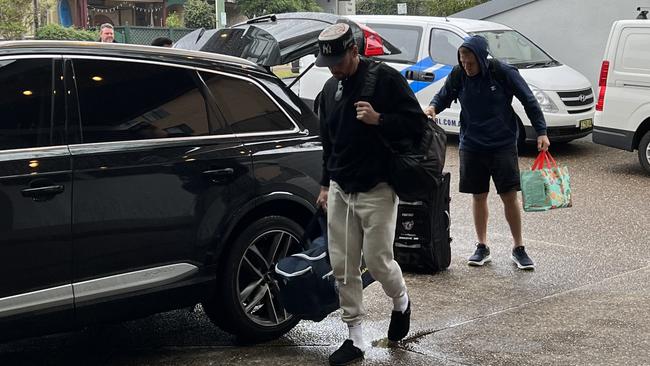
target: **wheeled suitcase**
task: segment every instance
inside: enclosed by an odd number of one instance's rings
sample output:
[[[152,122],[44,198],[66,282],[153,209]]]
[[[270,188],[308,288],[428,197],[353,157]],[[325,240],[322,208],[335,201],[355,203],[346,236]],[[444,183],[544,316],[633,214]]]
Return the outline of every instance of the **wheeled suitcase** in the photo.
[[[444,171],[439,178],[439,184],[432,188],[432,193],[429,200],[425,201],[409,202],[400,201],[398,208],[398,213],[394,244],[394,257],[404,271],[408,271],[420,273],[433,273],[446,269],[450,264],[451,259],[450,214],[450,173]]]

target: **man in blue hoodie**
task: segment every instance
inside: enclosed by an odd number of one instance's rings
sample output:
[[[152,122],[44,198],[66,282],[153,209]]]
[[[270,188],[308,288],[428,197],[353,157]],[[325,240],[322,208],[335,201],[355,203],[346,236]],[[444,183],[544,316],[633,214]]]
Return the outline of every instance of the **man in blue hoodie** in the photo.
[[[517,194],[520,189],[517,143],[518,139],[518,119],[511,106],[513,95],[520,101],[537,134],[537,146],[539,150],[547,150],[550,144],[546,132],[546,124],[540,106],[527,84],[514,67],[496,60],[488,60],[488,44],[486,39],[480,36],[471,36],[458,49],[459,64],[455,67],[442,88],[434,97],[429,106],[425,109],[425,113],[433,118],[451,105],[452,101],[458,99],[461,105],[460,122],[460,192],[473,194],[473,204],[472,209],[477,240],[475,253],[467,260],[470,266],[481,266],[491,260],[487,239],[488,207],[487,200],[491,177],[504,204],[505,216],[510,228],[514,244],[511,258],[520,269],[534,269],[534,263],[527,254],[523,245],[521,215],[521,210]],[[455,79],[452,75],[459,75]]]

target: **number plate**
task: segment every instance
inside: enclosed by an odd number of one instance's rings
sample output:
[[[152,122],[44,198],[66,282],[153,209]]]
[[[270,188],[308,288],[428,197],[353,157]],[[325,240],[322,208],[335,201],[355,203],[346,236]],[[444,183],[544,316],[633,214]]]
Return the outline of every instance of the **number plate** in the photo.
[[[579,122],[581,130],[588,129],[593,127],[593,122],[591,118],[587,119],[581,120]]]

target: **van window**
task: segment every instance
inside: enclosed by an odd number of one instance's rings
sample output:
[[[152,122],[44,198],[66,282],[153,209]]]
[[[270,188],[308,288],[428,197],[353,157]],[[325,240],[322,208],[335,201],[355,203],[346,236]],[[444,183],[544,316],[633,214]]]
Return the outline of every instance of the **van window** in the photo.
[[[37,59],[10,59],[0,60],[0,123],[0,150],[28,148],[54,145],[62,143],[62,135],[55,135],[52,117],[53,101],[59,102],[55,87],[61,83],[52,84],[55,79],[53,64],[55,60],[47,58],[39,58]],[[59,89],[58,97],[62,95],[62,90]]]
[[[527,67],[544,67],[558,64],[553,59],[531,41],[516,31],[512,30],[497,30],[493,31],[485,31],[473,33],[479,35],[487,39],[491,56],[505,62],[516,66]]]
[[[249,81],[213,73],[202,72],[201,75],[215,99],[219,109],[223,114],[226,121],[236,133],[268,132],[293,130],[295,126],[269,96],[263,92],[261,88]]]
[[[377,32],[393,45],[400,49],[401,53],[394,55],[388,55],[377,57],[379,59],[389,62],[405,62],[414,64],[418,62],[419,53],[422,34],[422,28],[417,26],[390,25],[386,24],[370,24],[366,24]]]
[[[619,48],[616,65],[617,70],[628,72],[633,72],[650,73],[650,30],[642,28],[627,28],[622,31],[621,36],[622,45]]]
[[[458,64],[458,58],[457,53],[458,49],[463,42],[463,39],[457,34],[447,30],[441,29],[432,29],[431,34],[429,48],[429,54],[434,62],[447,65],[454,65]]]
[[[79,99],[82,124],[81,139],[84,143],[176,137],[208,135],[208,118],[205,101],[198,87],[198,80],[194,70],[143,63],[106,60],[74,59],[74,70]]]

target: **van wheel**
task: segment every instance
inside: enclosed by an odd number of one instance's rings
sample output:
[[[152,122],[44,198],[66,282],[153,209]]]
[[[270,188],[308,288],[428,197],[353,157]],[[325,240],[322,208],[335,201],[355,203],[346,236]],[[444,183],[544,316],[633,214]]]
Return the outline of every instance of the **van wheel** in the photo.
[[[295,222],[285,217],[277,216],[269,216],[258,220],[249,226],[240,234],[231,247],[226,261],[219,275],[219,289],[215,295],[203,303],[206,313],[213,322],[222,329],[237,336],[238,340],[248,343],[267,341],[278,338],[293,328],[301,320],[286,312],[279,299],[279,288],[272,274],[276,263],[280,259],[303,250],[302,236],[303,228]]]
[[[647,131],[640,141],[638,148],[638,155],[640,163],[646,172],[650,173],[650,131]]]

